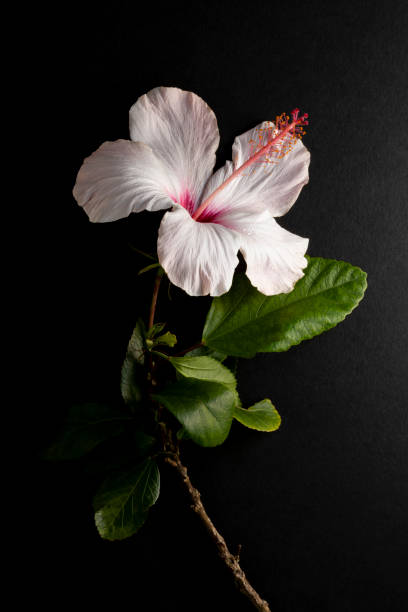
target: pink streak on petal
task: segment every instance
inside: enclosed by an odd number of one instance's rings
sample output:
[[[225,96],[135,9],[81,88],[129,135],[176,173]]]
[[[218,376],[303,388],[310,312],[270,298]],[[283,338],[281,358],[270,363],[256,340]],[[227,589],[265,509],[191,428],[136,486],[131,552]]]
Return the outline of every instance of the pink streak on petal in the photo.
[[[209,205],[203,212],[197,220],[197,222],[204,223],[213,223],[218,224],[230,229],[234,229],[232,226],[225,222],[225,218],[223,216],[225,212],[225,208],[219,209],[213,208]]]
[[[197,221],[201,223],[214,223],[222,225],[225,227],[232,229],[222,218],[222,216],[225,211],[225,209],[216,208],[209,205],[203,212],[200,217]],[[172,194],[169,193],[169,197],[176,203],[177,203],[186,209],[192,217],[195,209],[195,204],[191,196],[190,192],[186,189],[178,198]]]
[[[183,192],[182,192],[178,198],[174,195],[170,195],[171,199],[176,203],[180,204],[183,207],[192,215],[194,212],[195,207],[195,203],[189,191],[187,189]]]
[[[217,223],[217,219],[220,215],[220,211],[215,210],[210,207],[208,207],[203,213],[200,217],[198,221],[200,222],[207,223]]]

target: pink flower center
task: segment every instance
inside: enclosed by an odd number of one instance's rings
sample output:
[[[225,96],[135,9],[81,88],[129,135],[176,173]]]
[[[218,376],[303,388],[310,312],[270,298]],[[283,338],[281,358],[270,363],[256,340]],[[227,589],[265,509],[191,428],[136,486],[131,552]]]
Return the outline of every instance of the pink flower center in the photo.
[[[302,126],[308,125],[308,113],[299,117],[299,109],[295,108],[292,112],[292,120],[290,121],[288,116],[284,114],[276,118],[274,129],[268,128],[268,136],[270,136],[266,144],[255,148],[255,152],[239,167],[199,206],[195,212],[190,212],[194,220],[202,222],[208,222],[216,216],[216,211],[207,210],[216,195],[221,191],[232,181],[251,165],[262,160],[267,162],[271,161],[266,156],[272,153],[279,159],[291,151],[296,140],[302,137],[305,133]]]
[[[188,211],[191,216],[193,216],[195,205],[195,203],[188,189],[184,190],[178,199],[175,195],[169,194],[169,197],[175,202],[182,206]],[[203,223],[216,223],[219,215],[219,211],[208,206],[201,216],[199,221]]]
[[[193,215],[195,205],[191,195],[187,188],[177,199],[175,196],[170,196],[173,201],[179,204],[185,208],[190,214],[191,215]]]

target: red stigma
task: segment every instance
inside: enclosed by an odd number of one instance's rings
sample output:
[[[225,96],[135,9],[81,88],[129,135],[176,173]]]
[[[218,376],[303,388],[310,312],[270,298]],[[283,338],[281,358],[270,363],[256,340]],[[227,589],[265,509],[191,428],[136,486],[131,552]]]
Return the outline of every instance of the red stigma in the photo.
[[[291,113],[293,122],[294,121],[297,121],[300,110],[297,108],[295,108]]]
[[[292,118],[292,123],[296,126],[308,125],[308,113],[304,113],[303,115],[299,117],[300,109],[296,108],[291,112]]]
[[[301,123],[302,121],[301,125],[308,125],[309,123],[307,119],[308,119],[308,113],[305,113],[300,119]]]
[[[308,125],[309,124],[308,119],[308,113],[304,113],[303,115],[299,117],[300,110],[297,108],[291,112],[292,118],[292,130],[293,128],[295,134],[299,133],[299,128],[302,126]]]

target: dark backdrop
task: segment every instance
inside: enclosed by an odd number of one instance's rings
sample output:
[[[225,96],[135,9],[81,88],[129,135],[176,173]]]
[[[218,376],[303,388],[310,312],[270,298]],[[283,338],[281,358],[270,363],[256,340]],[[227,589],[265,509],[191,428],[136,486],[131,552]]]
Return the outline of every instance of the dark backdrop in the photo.
[[[368,272],[368,291],[360,307],[336,329],[281,354],[268,354],[239,362],[240,391],[245,404],[269,396],[282,414],[282,428],[274,434],[254,433],[235,424],[227,442],[217,449],[185,448],[185,458],[211,516],[233,550],[242,543],[242,564],[252,582],[276,612],[321,612],[400,611],[407,607],[408,403],[407,360],[407,135],[407,48],[408,10],[405,2],[250,3],[244,6],[199,4],[140,7],[131,2],[108,9],[72,5],[36,16],[45,27],[34,35],[43,52],[35,71],[44,77],[32,92],[41,111],[35,123],[45,150],[37,188],[49,207],[39,250],[42,256],[37,291],[45,291],[39,340],[47,355],[40,372],[41,408],[36,414],[35,444],[38,449],[51,440],[70,402],[117,397],[119,370],[136,316],[145,314],[153,277],[135,275],[144,262],[129,247],[129,243],[148,250],[154,242],[161,213],[136,215],[113,224],[92,225],[70,194],[81,161],[104,141],[128,137],[128,109],[137,97],[159,84],[195,91],[215,110],[221,133],[218,165],[230,158],[233,138],[263,120],[299,105],[312,119],[304,142],[311,152],[310,181],[290,213],[281,220],[285,228],[310,238],[310,255],[348,260]],[[48,610],[67,602],[88,610],[103,606],[142,611],[251,610],[235,589],[172,475],[164,469],[162,495],[139,535],[120,544],[101,541],[94,528],[91,505],[92,480],[79,465],[51,465],[38,462],[31,464],[36,500],[29,519],[36,521],[31,549],[32,596]],[[198,340],[209,299],[188,299],[176,289],[169,307],[174,330],[187,320],[190,341]]]

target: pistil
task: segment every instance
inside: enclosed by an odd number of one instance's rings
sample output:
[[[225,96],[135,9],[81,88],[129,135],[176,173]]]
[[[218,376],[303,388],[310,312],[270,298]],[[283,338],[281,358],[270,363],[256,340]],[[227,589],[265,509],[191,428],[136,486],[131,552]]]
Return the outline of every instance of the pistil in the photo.
[[[197,209],[192,216],[193,219],[197,221],[204,211],[218,194],[230,183],[246,169],[259,160],[262,156],[267,155],[273,146],[281,141],[286,135],[291,134],[297,137],[300,137],[300,133],[296,132],[297,126],[307,125],[308,114],[305,114],[301,117],[299,117],[299,109],[294,109],[291,114],[292,116],[292,121],[280,130],[276,136],[260,149],[238,168],[216,189],[214,191]],[[279,125],[278,120],[276,125]]]

